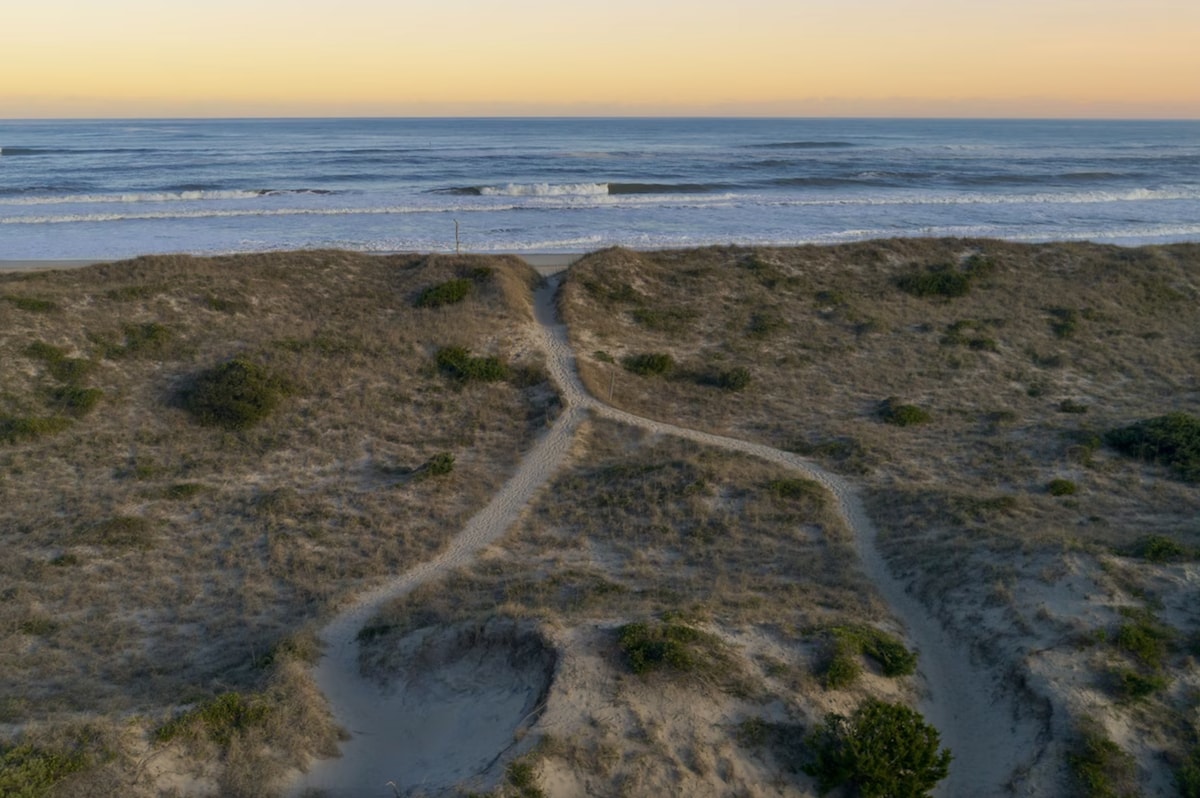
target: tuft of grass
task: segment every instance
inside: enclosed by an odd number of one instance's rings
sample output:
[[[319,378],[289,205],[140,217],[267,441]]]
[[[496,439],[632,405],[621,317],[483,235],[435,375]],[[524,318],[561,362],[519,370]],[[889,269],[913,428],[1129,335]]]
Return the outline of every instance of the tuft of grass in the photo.
[[[971,274],[953,270],[951,266],[938,266],[923,270],[914,271],[896,278],[896,284],[901,290],[914,296],[926,298],[932,297],[945,298],[953,298],[965,296],[970,290]]]
[[[429,476],[441,476],[449,474],[454,470],[455,462],[455,458],[453,454],[448,452],[443,452],[434,455],[424,466],[423,470],[423,474]]]
[[[58,310],[58,305],[52,301],[38,298],[12,295],[0,295],[0,300],[7,301],[15,307],[24,311],[36,313],[49,313]]]
[[[207,491],[208,487],[199,483],[176,483],[167,487],[163,492],[164,498],[171,500],[183,500],[197,496]]]
[[[929,412],[916,405],[902,403],[897,397],[888,397],[880,405],[878,410],[880,417],[884,422],[898,426],[908,426],[926,423],[932,419]]]
[[[158,729],[154,737],[160,742],[169,742],[176,739],[188,737],[205,738],[223,747],[228,747],[236,735],[248,729],[263,726],[270,711],[269,707],[261,701],[246,697],[236,692],[226,692],[170,721]]]
[[[29,743],[7,747],[0,747],[0,794],[9,798],[48,798],[55,793],[55,787],[69,776],[90,767],[91,757],[79,749],[60,751],[41,749]]]
[[[162,354],[174,337],[173,332],[164,325],[154,322],[136,324],[128,324],[123,327],[124,343],[120,345],[109,345],[104,352],[108,358],[137,357],[151,357]]]
[[[1069,769],[1082,795],[1091,798],[1134,798],[1139,794],[1136,785],[1136,764],[1134,758],[1106,736],[1095,722],[1085,722],[1084,728],[1075,744],[1074,749],[1067,757]]]
[[[781,499],[803,501],[822,508],[828,503],[829,493],[822,484],[814,480],[801,478],[784,478],[770,481],[767,486],[771,493]]]
[[[103,390],[96,388],[86,388],[71,384],[57,387],[50,391],[50,397],[53,408],[60,413],[78,418],[82,417],[91,412],[103,397]]]
[[[1185,481],[1200,482],[1200,418],[1183,412],[1176,412],[1137,422],[1128,426],[1112,430],[1105,434],[1105,441],[1125,455],[1170,467]]]
[[[148,520],[139,516],[119,516],[82,528],[77,534],[78,541],[83,543],[143,549],[150,548],[154,537],[153,524]]]
[[[1147,667],[1155,671],[1161,668],[1168,652],[1169,646],[1176,636],[1175,631],[1163,624],[1148,611],[1142,610],[1123,609],[1123,614],[1128,618],[1128,622],[1122,624],[1118,629],[1114,639],[1114,644]]]
[[[873,627],[864,625],[840,625],[821,630],[826,639],[827,655],[821,669],[821,675],[826,687],[830,689],[842,689],[854,683],[862,672],[857,658],[865,655],[877,663],[883,675],[894,678],[912,674],[916,669],[917,655],[911,651],[896,637]]]
[[[1112,675],[1115,682],[1115,690],[1118,696],[1129,701],[1139,701],[1163,690],[1170,684],[1170,679],[1162,672],[1144,673],[1137,670],[1128,668],[1118,668],[1113,671]]]
[[[631,315],[634,321],[641,326],[647,329],[660,332],[679,332],[685,329],[689,323],[698,318],[699,314],[690,308],[639,307],[633,310]]]
[[[504,380],[510,376],[511,370],[502,359],[492,356],[472,356],[467,348],[456,346],[440,348],[436,356],[436,363],[441,372],[460,382],[496,382]]]
[[[641,376],[648,376],[663,375],[671,371],[674,367],[674,360],[669,353],[640,353],[625,357],[622,361],[622,365],[626,370]]]
[[[287,382],[245,357],[237,357],[201,373],[183,394],[182,404],[200,424],[211,426],[220,426],[234,430],[246,429],[258,423],[270,415],[289,391]]]
[[[726,664],[721,641],[713,635],[694,628],[677,620],[668,618],[661,621],[628,623],[618,629],[618,646],[625,656],[627,664],[634,673],[642,675],[657,671],[666,671],[684,674],[710,675]]]
[[[417,308],[436,308],[459,303],[466,299],[473,289],[473,281],[465,278],[453,278],[444,282],[428,287],[421,292],[414,303]]]
[[[108,299],[115,301],[131,301],[147,299],[152,297],[159,293],[159,289],[148,285],[128,285],[107,290],[104,295]]]
[[[1047,486],[1047,490],[1051,496],[1066,496],[1075,495],[1079,489],[1076,483],[1070,480],[1061,478],[1057,478],[1050,481]]]
[[[12,444],[36,440],[42,437],[58,433],[67,428],[71,423],[69,419],[57,416],[45,417],[14,417],[0,415],[0,443]]]
[[[1193,558],[1193,553],[1176,541],[1163,535],[1156,534],[1147,536],[1136,542],[1128,552],[1128,555],[1156,563],[1174,562]]]

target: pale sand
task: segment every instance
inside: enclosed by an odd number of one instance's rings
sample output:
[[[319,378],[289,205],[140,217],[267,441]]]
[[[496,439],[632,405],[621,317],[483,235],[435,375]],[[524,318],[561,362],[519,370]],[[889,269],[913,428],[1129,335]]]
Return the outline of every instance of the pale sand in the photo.
[[[547,368],[569,407],[523,459],[515,475],[440,556],[365,594],[333,620],[320,634],[330,649],[315,671],[318,684],[330,701],[336,717],[352,734],[339,759],[319,761],[308,774],[299,774],[288,792],[295,796],[312,787],[328,789],[330,795],[388,796],[397,787],[447,788],[465,778],[464,763],[491,763],[472,773],[471,788],[488,788],[498,782],[514,729],[528,719],[529,698],[537,686],[536,674],[515,672],[508,668],[468,667],[453,658],[445,661],[469,686],[451,691],[441,681],[427,686],[413,680],[390,690],[365,679],[359,671],[355,634],[384,603],[475,559],[487,545],[498,540],[562,463],[585,411],[627,424],[758,457],[788,467],[822,483],[837,497],[839,509],[854,533],[856,546],[866,571],[905,628],[909,644],[918,649],[925,690],[920,708],[956,755],[949,776],[936,792],[943,796],[1003,796],[1038,759],[1044,724],[1021,713],[1014,696],[1003,688],[1003,675],[973,660],[963,646],[954,642],[886,566],[876,546],[876,532],[855,489],[846,481],[793,454],[761,445],[657,422],[608,407],[586,393],[578,376],[565,328],[556,317],[554,296],[559,280],[552,280],[537,293],[534,338],[547,354]],[[443,736],[445,751],[422,744],[419,758],[427,765],[419,773],[403,772],[415,755],[402,749],[427,735],[432,725],[463,729],[469,723],[470,734]],[[1026,795],[1046,794],[1025,784]],[[572,690],[588,689],[573,679]],[[545,270],[558,267],[555,262],[540,264]],[[566,685],[551,684],[551,695]]]

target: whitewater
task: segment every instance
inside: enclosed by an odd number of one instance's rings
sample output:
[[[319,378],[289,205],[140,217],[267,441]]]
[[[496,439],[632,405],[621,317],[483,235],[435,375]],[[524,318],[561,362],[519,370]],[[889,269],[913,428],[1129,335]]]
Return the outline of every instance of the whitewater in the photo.
[[[367,252],[403,251],[578,252],[614,245],[649,248],[718,244],[787,245],[897,236],[994,237],[1020,241],[1089,240],[1128,245],[1200,240],[1200,121],[1154,121],[735,119],[246,119],[217,120],[0,121],[0,260],[115,258],[166,252],[202,254],[332,247]]]

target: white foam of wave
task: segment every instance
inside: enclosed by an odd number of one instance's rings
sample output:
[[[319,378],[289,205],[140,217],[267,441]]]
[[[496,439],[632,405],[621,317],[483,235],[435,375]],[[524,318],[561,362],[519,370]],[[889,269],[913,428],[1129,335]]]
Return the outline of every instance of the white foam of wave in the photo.
[[[481,196],[532,197],[585,196],[606,196],[609,192],[608,183],[583,183],[561,184],[538,183],[534,184],[519,184],[511,183],[504,186],[483,186],[479,190]]]
[[[1200,188],[1179,189],[1135,189],[1119,192],[1047,192],[1027,194],[1002,194],[980,193],[931,194],[906,192],[894,195],[792,199],[769,199],[764,197],[758,204],[779,207],[830,206],[936,205],[1008,205],[1031,204],[1094,204],[1124,202],[1169,201],[1200,201]]]
[[[72,195],[44,197],[0,197],[0,205],[53,205],[110,203],[117,204],[152,203],[199,201],[222,201],[259,198],[272,192],[246,190],[197,190],[193,191]]]

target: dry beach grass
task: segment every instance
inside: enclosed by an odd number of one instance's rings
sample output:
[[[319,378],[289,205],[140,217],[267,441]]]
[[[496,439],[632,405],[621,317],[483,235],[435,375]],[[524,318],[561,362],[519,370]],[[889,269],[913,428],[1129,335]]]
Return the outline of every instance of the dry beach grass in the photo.
[[[270,794],[289,770],[335,750],[338,735],[304,665],[320,656],[314,627],[367,588],[432,557],[503,484],[537,434],[562,411],[531,325],[533,272],[515,259],[308,252],[210,259],[160,257],[66,272],[0,276],[0,527],[7,556],[0,566],[0,716],[8,774],[52,763],[64,776],[48,794]],[[1041,729],[1034,758],[1010,785],[1024,795],[1179,793],[1200,786],[1198,488],[1167,467],[1128,459],[1103,442],[1106,431],[1175,410],[1200,415],[1200,246],[1118,249],[1087,244],[1019,245],[990,241],[894,240],[833,247],[594,253],[572,267],[558,301],[591,394],[637,414],[806,454],[859,484],[890,568]],[[462,786],[506,795],[815,794],[814,780],[798,772],[808,733],[827,711],[850,712],[868,696],[912,704],[924,687],[919,677],[883,675],[903,627],[864,575],[851,532],[824,487],[765,460],[594,416],[582,421],[565,464],[508,533],[474,560],[386,605],[359,635],[363,671],[379,683],[415,685],[408,708],[420,717],[505,707],[500,784],[469,779],[482,765],[464,759]],[[266,419],[246,428],[199,425],[186,398],[206,371],[239,356],[278,392]],[[475,694],[450,684],[484,679]]]

